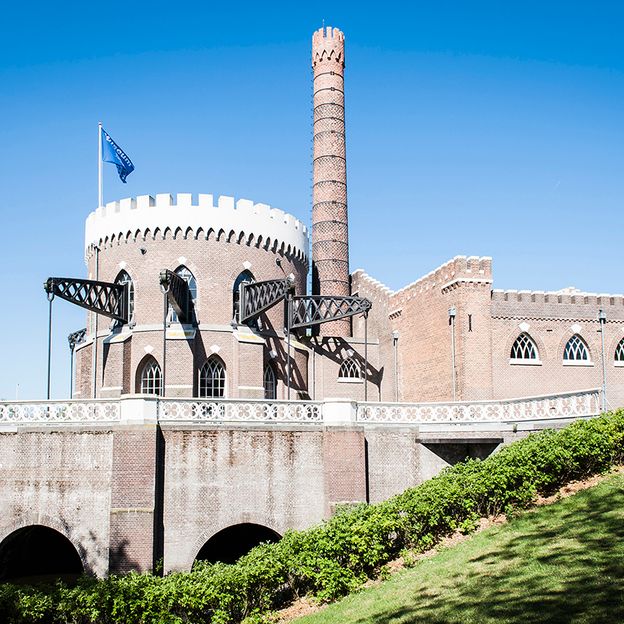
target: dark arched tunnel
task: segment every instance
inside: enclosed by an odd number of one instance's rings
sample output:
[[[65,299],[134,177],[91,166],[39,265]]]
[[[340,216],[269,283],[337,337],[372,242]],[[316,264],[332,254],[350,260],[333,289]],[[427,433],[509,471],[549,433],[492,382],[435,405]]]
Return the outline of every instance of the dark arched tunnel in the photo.
[[[40,525],[31,525],[17,530],[6,537],[0,544],[0,581],[25,581],[32,582],[40,580],[48,580],[56,578],[71,578],[80,575],[83,571],[83,566],[79,555],[70,540],[56,530]]]
[[[206,542],[197,555],[196,561],[233,563],[242,556],[248,553],[253,547],[265,542],[277,542],[281,537],[278,533],[267,527],[251,523],[242,523],[225,528],[214,535]]]

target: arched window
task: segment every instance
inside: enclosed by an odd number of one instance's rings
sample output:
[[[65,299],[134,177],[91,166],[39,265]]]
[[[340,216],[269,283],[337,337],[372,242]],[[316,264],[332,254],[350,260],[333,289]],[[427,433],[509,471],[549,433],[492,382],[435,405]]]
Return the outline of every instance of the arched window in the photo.
[[[351,356],[342,362],[339,371],[339,378],[348,379],[361,379],[361,369],[358,363]]]
[[[615,356],[614,358],[616,362],[624,364],[624,337],[618,344],[615,351]]]
[[[225,367],[221,359],[213,355],[206,362],[200,371],[199,380],[199,396],[209,398],[223,398],[225,395],[226,380]]]
[[[255,281],[253,274],[249,271],[245,270],[238,275],[233,286],[233,320],[238,323],[240,319],[240,288],[241,284]]]
[[[538,350],[532,338],[526,332],[522,332],[517,338],[513,344],[511,350],[510,358],[513,360],[538,360]]]
[[[162,375],[160,367],[153,357],[146,358],[146,360],[141,371],[139,393],[161,395],[162,393]]]
[[[577,334],[575,334],[570,338],[565,347],[563,357],[563,361],[574,361],[589,362],[589,350],[584,340]]]
[[[277,397],[277,383],[276,374],[272,364],[269,363],[265,366],[263,375],[264,395],[264,399],[275,400]]]
[[[129,323],[134,322],[134,287],[133,282],[129,274],[124,270],[120,271],[115,280],[116,284],[124,285],[127,284],[128,288],[127,290],[128,294],[125,311]]]
[[[181,264],[174,272],[180,277],[186,281],[188,285],[190,297],[187,310],[185,311],[185,315],[188,320],[193,319],[193,312],[197,297],[197,283],[195,278],[191,271],[185,266]],[[170,304],[168,314],[170,322],[177,322],[179,321],[177,313]]]

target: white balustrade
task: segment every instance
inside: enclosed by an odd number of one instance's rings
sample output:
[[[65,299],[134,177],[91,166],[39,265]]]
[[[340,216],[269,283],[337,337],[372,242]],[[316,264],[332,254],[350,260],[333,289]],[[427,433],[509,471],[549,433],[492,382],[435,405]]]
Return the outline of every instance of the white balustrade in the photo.
[[[0,402],[0,425],[27,424],[43,424],[101,422],[115,422],[120,420],[120,402],[116,400],[69,400],[67,401],[32,401],[22,402],[14,401]]]
[[[270,423],[322,423],[322,402],[299,401],[294,402],[257,400],[253,401],[234,400],[185,399],[170,399],[166,398],[160,401],[159,422],[227,422]]]
[[[540,421],[594,416],[600,413],[600,390],[589,390],[552,395],[504,400],[443,403],[359,403],[348,401],[284,401],[182,398],[163,398],[147,395],[124,396],[120,400],[14,401],[0,402],[0,427],[34,424],[144,422],[181,423],[303,423],[332,425],[341,424],[413,424],[506,423],[524,421]]]
[[[587,391],[563,393],[553,395],[502,400],[443,403],[359,403],[357,410],[357,422],[363,423],[414,424],[445,423],[475,423],[508,422],[534,420],[539,421],[543,420],[594,416],[600,413],[600,390],[589,390]]]

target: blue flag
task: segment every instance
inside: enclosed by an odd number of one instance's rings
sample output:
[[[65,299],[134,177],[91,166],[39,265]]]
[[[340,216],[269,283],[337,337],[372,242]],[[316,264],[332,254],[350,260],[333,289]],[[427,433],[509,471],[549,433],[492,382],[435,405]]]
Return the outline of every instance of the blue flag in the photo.
[[[117,168],[119,176],[122,182],[126,184],[126,178],[135,168],[131,160],[119,146],[115,143],[107,132],[102,127],[102,134],[101,138],[102,146],[102,158],[103,162],[107,162],[115,164]]]

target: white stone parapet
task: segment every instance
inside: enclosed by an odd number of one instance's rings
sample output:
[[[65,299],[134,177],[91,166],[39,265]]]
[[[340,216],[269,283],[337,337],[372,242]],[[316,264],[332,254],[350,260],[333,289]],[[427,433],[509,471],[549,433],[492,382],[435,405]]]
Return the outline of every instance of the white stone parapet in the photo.
[[[359,403],[349,400],[331,399],[324,401],[282,401],[226,399],[215,400],[196,398],[159,398],[153,395],[126,395],[117,400],[11,401],[0,402],[0,430],[14,429],[19,426],[30,426],[97,423],[106,424],[213,424],[244,423],[251,424],[313,424],[326,426],[363,425],[415,425],[421,428],[433,425],[454,428],[458,425],[481,426],[485,425],[508,426],[514,423],[542,423],[595,416],[600,413],[600,389],[593,389],[550,395],[502,400],[436,403]]]
[[[121,417],[121,404],[119,400],[98,399],[94,400],[74,400],[63,401],[6,401],[0,402],[0,429],[17,425],[50,425],[84,423],[108,423],[119,422]]]
[[[92,246],[105,246],[112,241],[130,241],[148,235],[155,238],[189,236],[207,238],[212,231],[215,238],[235,236],[236,240],[253,241],[257,245],[260,238],[263,245],[272,247],[277,243],[276,248],[307,261],[309,236],[307,227],[292,215],[263,203],[255,203],[251,200],[222,196],[215,202],[211,194],[200,194],[195,198],[191,193],[182,193],[174,196],[170,194],[147,195],[110,202],[98,208],[87,217],[85,228],[85,247],[87,254]]]
[[[495,400],[439,403],[362,403],[358,404],[357,423],[396,424],[415,424],[424,425],[433,424],[456,425],[482,423],[493,423],[498,424],[532,421],[543,421],[594,416],[600,414],[600,389],[589,390],[503,400]]]

